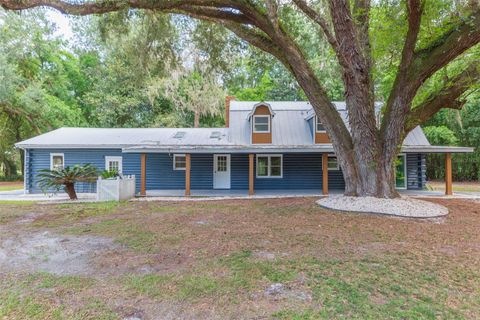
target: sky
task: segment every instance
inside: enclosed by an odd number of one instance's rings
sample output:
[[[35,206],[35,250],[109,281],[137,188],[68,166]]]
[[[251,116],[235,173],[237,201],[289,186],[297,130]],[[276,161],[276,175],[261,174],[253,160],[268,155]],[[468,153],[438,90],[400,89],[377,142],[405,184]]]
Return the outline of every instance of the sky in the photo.
[[[71,26],[69,22],[68,16],[62,14],[57,11],[52,9],[48,9],[47,12],[47,16],[49,20],[55,23],[57,27],[56,35],[63,36],[66,40],[70,40],[73,36],[73,34]]]

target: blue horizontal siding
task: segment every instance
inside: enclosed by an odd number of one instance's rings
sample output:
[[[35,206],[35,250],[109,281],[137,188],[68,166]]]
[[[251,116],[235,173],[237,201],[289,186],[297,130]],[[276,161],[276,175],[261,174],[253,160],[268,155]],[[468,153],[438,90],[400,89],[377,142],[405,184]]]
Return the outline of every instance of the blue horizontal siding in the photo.
[[[285,153],[283,156],[283,178],[259,178],[255,177],[255,190],[289,190],[314,189],[321,190],[323,185],[322,180],[322,154],[314,153]],[[340,170],[336,171],[329,171],[329,189],[344,189],[344,183],[343,176]],[[256,171],[256,160],[255,162],[255,173]]]
[[[146,189],[149,190],[174,189],[185,189],[185,170],[173,170],[173,154],[158,154],[150,153],[147,154],[146,169]]]
[[[191,189],[198,190],[213,189],[213,154],[191,154]]]
[[[406,158],[407,162],[407,189],[412,190],[421,190],[425,188],[426,180],[426,165],[425,154],[407,154]]]
[[[41,193],[43,192],[38,185],[38,180],[37,176],[41,169],[50,169],[50,153],[64,153],[64,162],[65,167],[69,166],[91,164],[97,168],[101,173],[105,168],[105,156],[122,156],[122,153],[120,149],[30,149],[28,153],[28,166],[27,184],[30,193]],[[81,193],[90,192],[96,192],[96,183],[77,183],[75,186],[77,192]]]
[[[136,185],[136,193],[140,193],[141,171],[141,158],[140,154],[130,153],[124,153],[123,156],[123,164],[122,162],[123,170],[124,174],[131,175],[135,175],[136,179],[135,181]],[[148,161],[148,156],[147,159]]]
[[[281,190],[322,189],[322,155],[315,153],[284,153],[283,158],[283,178],[255,178],[255,190]],[[100,171],[104,170],[106,156],[122,156],[121,149],[26,149],[25,158],[26,163],[25,170],[26,185],[30,193],[38,193],[42,192],[37,184],[38,180],[36,176],[40,169],[50,169],[50,153],[63,153],[65,157],[65,166],[90,163]],[[173,170],[173,154],[152,154],[147,154],[146,177],[146,190],[177,189],[185,189],[185,171],[179,170]],[[191,189],[196,190],[213,188],[213,154],[191,154]],[[247,154],[231,154],[231,189],[238,190],[248,190],[249,159]],[[425,185],[425,154],[407,154],[407,173],[408,189],[423,189]],[[136,175],[136,191],[140,192],[140,153],[123,153],[123,174]],[[329,190],[342,190],[346,187],[341,170],[328,171],[329,179]],[[95,184],[80,183],[76,185],[77,192],[96,192]]]
[[[238,190],[248,190],[249,184],[249,158],[248,154],[231,154],[231,189]]]

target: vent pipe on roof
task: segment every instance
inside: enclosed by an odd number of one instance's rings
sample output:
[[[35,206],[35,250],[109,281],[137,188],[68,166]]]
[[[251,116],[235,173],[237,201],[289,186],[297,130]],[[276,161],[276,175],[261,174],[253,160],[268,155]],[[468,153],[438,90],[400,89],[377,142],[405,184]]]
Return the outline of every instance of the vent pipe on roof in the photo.
[[[229,128],[229,123],[230,105],[231,101],[232,101],[236,100],[235,96],[226,96],[225,103],[225,127],[228,128]]]

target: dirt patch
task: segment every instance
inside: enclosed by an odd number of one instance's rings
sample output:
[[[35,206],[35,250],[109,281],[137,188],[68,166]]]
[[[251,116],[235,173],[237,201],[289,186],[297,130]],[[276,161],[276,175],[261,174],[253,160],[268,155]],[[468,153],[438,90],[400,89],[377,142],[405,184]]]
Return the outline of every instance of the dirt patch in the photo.
[[[91,275],[99,272],[93,262],[96,255],[103,255],[107,251],[119,247],[113,243],[112,239],[102,237],[82,236],[59,236],[47,231],[30,234],[20,235],[2,241],[0,245],[0,270],[8,271],[31,272],[37,272],[41,271],[59,275]]]

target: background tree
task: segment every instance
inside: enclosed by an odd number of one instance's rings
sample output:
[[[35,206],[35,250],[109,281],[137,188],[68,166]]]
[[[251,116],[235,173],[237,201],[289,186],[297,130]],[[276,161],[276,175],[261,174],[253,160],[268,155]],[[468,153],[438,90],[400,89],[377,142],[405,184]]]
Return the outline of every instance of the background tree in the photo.
[[[397,197],[394,181],[394,161],[405,135],[416,126],[424,123],[440,110],[446,108],[460,109],[467,101],[466,97],[478,79],[476,46],[480,40],[480,10],[476,1],[434,0],[430,1],[410,0],[397,2],[381,1],[372,3],[367,0],[350,1],[346,0],[311,1],[295,0],[291,2],[242,0],[186,1],[75,1],[0,0],[6,9],[19,10],[45,5],[73,15],[104,14],[116,11],[121,16],[135,15],[139,12],[180,14],[221,25],[248,43],[270,54],[291,74],[324,123],[339,159],[346,183],[346,194],[351,195],[387,197]],[[331,101],[340,95],[346,100],[350,131],[345,125]],[[374,100],[385,100],[382,114],[381,125],[376,127]],[[209,56],[221,56],[222,51],[205,50]],[[269,80],[262,71],[261,76],[267,89]],[[220,38],[231,36],[215,32],[211,35]]]
[[[21,16],[17,14],[8,14],[2,11],[0,16],[0,121],[2,125],[0,131],[0,167],[3,172],[3,176],[10,179],[16,178],[18,169],[23,170],[23,155],[19,154],[13,147],[14,143],[40,133],[44,131],[64,125],[77,126],[84,124],[84,119],[72,95],[74,85],[71,81],[75,67],[75,62],[68,53],[62,50],[62,43],[51,38],[56,29],[48,21],[42,11],[26,13]]]
[[[200,118],[209,115],[214,116],[219,115],[223,105],[225,94],[212,74],[201,72],[197,66],[197,70],[190,71],[181,69],[172,70],[169,77],[160,79],[153,80],[149,88],[149,95],[152,100],[156,99],[161,91],[165,97],[170,100],[175,108],[180,111],[188,111],[193,113],[194,117],[194,127],[197,128],[200,126]]]

